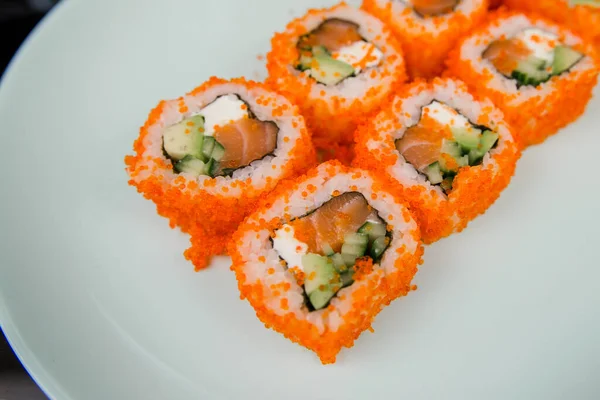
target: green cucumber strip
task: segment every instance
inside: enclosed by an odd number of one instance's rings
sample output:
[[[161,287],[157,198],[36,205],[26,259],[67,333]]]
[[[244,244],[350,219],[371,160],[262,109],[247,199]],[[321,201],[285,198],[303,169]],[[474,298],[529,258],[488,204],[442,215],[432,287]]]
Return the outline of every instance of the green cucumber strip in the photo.
[[[562,73],[572,68],[576,64],[583,58],[583,54],[580,53],[567,46],[559,45],[554,50],[554,59],[552,67],[552,74],[557,75]]]
[[[171,159],[175,161],[182,160],[185,156],[190,155],[202,160],[203,159],[202,148],[204,135],[197,129],[204,128],[204,119],[201,115],[197,115],[190,118],[183,120],[176,124],[168,127],[164,130],[163,137],[163,146],[164,150]],[[194,125],[187,125],[191,123]]]
[[[207,166],[205,162],[191,155],[188,155],[179,161],[174,164],[174,170],[179,173],[188,173],[193,175],[196,177],[207,174]]]
[[[351,254],[343,253],[341,254],[345,263],[347,267],[351,267],[354,266],[356,260],[359,256],[355,254]]]
[[[459,167],[464,167],[469,165],[469,159],[468,155],[464,155],[458,159],[457,160]]]
[[[317,64],[314,68],[311,69],[311,76],[318,82],[330,86],[335,85],[350,76],[354,74],[354,68],[345,62],[334,59],[328,55],[320,55],[315,57]]]
[[[467,152],[478,147],[480,140],[481,134],[481,130],[474,128],[452,128],[451,130],[454,138],[457,143]]]
[[[219,143],[215,140],[214,146],[211,153],[210,157],[216,161],[220,161],[223,157],[225,153],[225,148]]]
[[[330,56],[330,54],[327,49],[323,46],[315,46],[313,47],[312,48],[312,53],[313,57],[328,56]]]
[[[441,183],[443,179],[443,176],[441,172],[439,163],[437,162],[436,162],[432,164],[425,168],[424,173],[427,177],[430,183],[434,185]]]
[[[468,157],[469,165],[474,165],[478,163],[484,157],[485,153],[478,149],[474,149],[469,152]]]
[[[512,74],[512,78],[516,80],[522,86],[528,85],[533,86],[537,86],[540,84],[545,82],[550,79],[551,75],[546,69],[545,61],[533,56],[532,56],[527,59],[520,62]]]
[[[341,273],[347,271],[348,269],[344,260],[343,256],[339,253],[335,253],[330,257],[335,269],[339,272]]]
[[[346,254],[352,255],[358,257],[362,256],[365,252],[367,247],[367,244],[362,245],[360,244],[353,244],[343,243],[345,244],[342,246],[341,253],[343,257]]]
[[[205,137],[202,150],[204,157],[209,158],[211,158],[211,155],[215,145],[216,141],[213,137],[209,136]]]
[[[442,145],[441,152],[449,155],[456,159],[457,158],[461,157],[463,154],[461,147],[457,142],[452,141],[444,139],[442,143]]]
[[[376,261],[378,260],[389,245],[389,240],[390,239],[385,236],[376,239],[373,243],[371,247],[371,257]]]
[[[346,234],[344,240],[344,244],[353,245],[366,246],[368,242],[369,238],[368,234],[362,233],[354,233],[350,234]]]
[[[340,275],[340,276],[342,287],[346,287],[351,285],[354,281],[353,279],[353,275],[354,271],[351,269],[346,272],[341,274]]]
[[[335,253],[332,248],[328,243],[324,243],[321,247],[322,247],[323,251],[326,256],[330,256],[334,254]]]
[[[335,269],[332,262],[326,257],[310,253],[302,256],[302,264],[306,278],[304,282],[304,288],[313,307],[317,310],[325,307],[341,286],[339,275]]]
[[[381,236],[385,236],[387,232],[385,224],[372,222],[368,221],[359,228],[358,232],[363,234],[367,234],[369,237],[369,241],[373,242],[372,241]]]
[[[483,133],[482,138],[480,144],[479,150],[484,154],[491,150],[498,140],[499,138],[499,134],[489,130],[487,130]]]

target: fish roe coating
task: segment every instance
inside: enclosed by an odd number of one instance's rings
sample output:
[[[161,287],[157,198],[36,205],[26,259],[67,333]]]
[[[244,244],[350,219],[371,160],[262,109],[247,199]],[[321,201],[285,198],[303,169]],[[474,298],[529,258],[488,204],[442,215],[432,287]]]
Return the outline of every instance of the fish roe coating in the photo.
[[[483,21],[486,15],[488,7],[488,0],[474,0],[472,5],[462,7],[459,2],[458,8],[452,12],[443,15],[422,17],[415,13],[410,7],[404,6],[399,1],[381,0],[364,0],[361,6],[364,10],[377,17],[389,25],[402,46],[409,76],[413,79],[420,78],[430,79],[441,74],[444,68],[444,62],[450,52],[460,38]]]
[[[326,191],[332,196],[342,194],[332,185],[327,183],[344,176],[349,179],[356,170],[343,166],[339,161],[330,161],[294,180],[288,180],[280,183],[275,191],[261,201],[253,214],[240,226],[231,243],[229,252],[232,258],[231,269],[235,272],[240,292],[240,298],[248,300],[265,326],[281,333],[290,340],[315,352],[323,364],[334,363],[337,355],[343,347],[350,348],[363,331],[372,329],[371,325],[378,312],[393,300],[410,292],[414,287],[411,282],[422,260],[423,248],[418,227],[412,218],[399,230],[402,243],[408,243],[388,248],[391,262],[386,262],[386,267],[374,265],[372,260],[365,258],[357,260],[355,282],[347,288],[343,289],[327,308],[314,312],[296,308],[289,302],[282,303],[278,298],[287,295],[280,290],[276,294],[268,283],[276,275],[289,284],[286,288],[292,295],[302,290],[291,272],[277,263],[267,266],[253,260],[245,249],[248,245],[248,238],[254,238],[254,232],[272,232],[288,221],[289,217],[278,215],[274,211],[291,202],[315,180],[325,178],[325,183],[317,190]],[[379,193],[391,205],[406,210],[405,206],[386,189],[385,182],[368,173],[363,172],[372,182],[371,189]],[[256,268],[264,268],[265,272],[262,279],[257,278]],[[252,249],[259,248],[260,244],[252,240]],[[264,244],[268,243],[269,235],[265,234]],[[272,274],[270,268],[279,269]],[[281,281],[273,287],[281,287]]]
[[[316,148],[320,151],[322,160],[337,158],[348,162],[352,157],[353,132],[358,124],[363,123],[369,116],[391,92],[391,88],[396,84],[406,80],[403,54],[400,45],[393,36],[391,31],[377,19],[367,13],[349,6],[343,2],[330,8],[309,10],[304,16],[291,21],[283,32],[276,33],[271,40],[272,49],[267,56],[267,67],[269,74],[267,83],[293,101],[299,106],[313,135]],[[382,64],[376,68],[368,68],[357,77],[350,77],[334,86],[323,85],[294,69],[300,54],[296,46],[299,37],[308,33],[324,21],[331,18],[345,19],[360,25],[359,32],[365,39],[379,48],[383,54]]]
[[[227,246],[232,234],[245,217],[253,210],[259,197],[271,191],[281,179],[297,176],[316,164],[315,154],[308,131],[297,107],[291,105],[281,96],[274,93],[263,84],[241,78],[227,80],[213,77],[183,97],[172,101],[161,101],[150,113],[133,145],[134,155],[125,156],[126,170],[130,178],[128,183],[146,198],[154,202],[158,214],[169,219],[170,228],[177,227],[203,243],[201,248],[188,249],[185,253],[186,258],[192,262],[197,270],[207,267],[211,255],[226,254]],[[246,93],[248,97],[260,96],[263,102],[272,103],[272,117],[276,122],[296,125],[296,138],[287,153],[270,159],[274,168],[267,165],[262,171],[267,169],[273,174],[263,179],[255,178],[244,168],[239,176],[213,178],[201,175],[197,180],[191,174],[174,174],[172,162],[162,154],[162,130],[171,123],[165,122],[189,117],[188,108],[198,107],[197,97],[212,91],[224,90],[223,86],[235,88]],[[288,139],[289,132],[280,131],[279,135],[284,135]],[[156,143],[160,139],[160,148]]]
[[[494,107],[492,103],[468,92],[465,83],[446,79],[436,78],[432,82],[416,81],[404,89],[405,96],[399,96],[387,104],[371,122],[358,129],[355,136],[356,144],[356,154],[353,165],[370,171],[388,182],[386,187],[398,197],[406,201],[420,228],[424,243],[429,244],[453,233],[462,231],[470,221],[486,211],[497,199],[503,189],[507,187],[514,173],[520,154],[519,146],[511,135],[511,128],[502,118],[502,113]],[[395,142],[397,133],[410,127],[402,124],[403,111],[414,98],[427,91],[435,93],[438,88],[455,87],[457,88],[453,96],[480,102],[482,106],[480,116],[473,123],[484,125],[501,134],[498,148],[493,149],[481,165],[462,167],[454,179],[452,191],[446,196],[427,183],[423,184],[403,176],[398,176],[399,168],[405,164],[404,159],[396,149]]]
[[[562,128],[574,121],[584,112],[596,83],[599,70],[598,56],[593,46],[564,28],[536,15],[512,11],[503,7],[490,14],[488,23],[473,31],[471,35],[462,39],[461,43],[451,52],[447,61],[448,68],[445,75],[463,80],[471,89],[492,100],[502,111],[510,124],[517,129],[520,143],[524,147],[542,142]],[[529,86],[525,87],[531,95],[523,95],[522,89],[510,91],[504,86],[500,87],[497,83],[499,75],[493,66],[482,58],[481,52],[474,60],[463,56],[473,48],[486,48],[494,40],[499,38],[490,36],[490,30],[501,30],[504,22],[518,18],[525,18],[530,21],[531,25],[558,34],[560,42],[565,42],[576,51],[582,53],[586,56],[569,71],[553,77],[548,81],[535,88]]]
[[[569,0],[504,0],[504,4],[511,9],[520,10],[530,13],[536,13],[544,17],[565,25],[579,35],[588,39],[595,47],[597,51],[600,51],[600,8],[583,4],[570,5]]]

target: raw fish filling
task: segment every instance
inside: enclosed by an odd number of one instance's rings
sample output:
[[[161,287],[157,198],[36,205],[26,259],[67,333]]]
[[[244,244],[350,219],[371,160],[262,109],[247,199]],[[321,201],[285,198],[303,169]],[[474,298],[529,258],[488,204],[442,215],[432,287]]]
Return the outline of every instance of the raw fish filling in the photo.
[[[473,124],[465,117],[444,103],[434,101],[422,109],[420,121],[415,125],[407,129],[401,138],[395,141],[396,148],[408,163],[425,176],[432,185],[439,186],[447,194],[451,192],[454,179],[462,167],[473,166],[481,164],[485,155],[496,146],[499,136],[487,127]]]
[[[459,4],[460,0],[399,0],[411,6],[415,12],[421,16],[425,17],[429,17],[438,16],[450,13],[455,10],[456,6]]]
[[[365,40],[358,32],[359,26],[354,23],[340,19],[330,19],[325,21],[315,29],[298,40],[297,46],[300,56],[296,68],[307,73],[318,82],[326,85],[333,86],[347,78],[359,75],[363,70],[380,65],[383,59],[383,53],[374,45]]]
[[[584,55],[561,43],[556,35],[536,28],[530,28],[524,30],[513,37],[493,41],[484,52],[482,57],[493,65],[499,73],[508,78],[516,80],[518,87],[525,86],[537,86],[549,80],[553,77],[569,71],[573,67],[582,59]]]
[[[367,202],[363,195],[357,192],[347,192],[333,198],[311,213],[296,219],[276,230],[272,239],[274,248],[280,257],[303,285],[307,306],[312,310],[318,310],[326,307],[339,290],[352,284],[359,273],[364,273],[381,259],[390,242],[391,238],[385,223]]]
[[[277,144],[278,125],[271,121],[259,121],[251,111],[248,105],[236,95],[226,95],[220,97],[202,109],[199,113],[165,129],[163,136],[163,148],[164,152],[172,162],[174,171],[178,173],[187,173],[197,177],[201,175],[206,175],[211,177],[222,176],[229,176],[237,169],[247,167],[251,163],[273,153]]]

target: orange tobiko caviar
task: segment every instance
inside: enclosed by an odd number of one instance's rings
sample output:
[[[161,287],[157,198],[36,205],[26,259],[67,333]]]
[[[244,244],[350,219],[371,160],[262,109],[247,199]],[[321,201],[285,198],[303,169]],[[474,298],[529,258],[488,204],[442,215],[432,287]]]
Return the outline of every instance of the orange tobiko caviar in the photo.
[[[158,214],[169,219],[171,228],[178,227],[202,243],[201,247],[186,250],[186,257],[199,269],[207,267],[211,255],[225,254],[231,235],[242,221],[254,208],[258,198],[271,191],[280,180],[295,176],[315,165],[315,154],[308,131],[297,107],[262,84],[242,79],[227,80],[212,78],[180,99],[162,101],[151,112],[134,144],[134,154],[124,158],[130,178],[129,183],[148,199],[155,202]],[[215,112],[208,107],[220,99],[235,105],[232,115],[244,115],[237,121],[221,122],[223,107]],[[257,151],[257,135],[263,135],[263,154]],[[223,126],[212,124],[217,119]]]
[[[464,39],[449,56],[447,75],[462,79],[473,90],[490,99],[503,111],[508,122],[514,127],[522,145],[526,146],[539,143],[576,119],[584,112],[596,83],[599,70],[598,58],[593,46],[564,27],[535,15],[500,9],[490,14],[489,22]],[[505,48],[516,40],[527,45],[516,52]],[[500,47],[507,49],[498,51]]]
[[[353,130],[368,117],[390,93],[392,87],[406,78],[401,48],[389,29],[379,20],[365,12],[342,3],[327,9],[312,9],[304,16],[289,23],[285,31],[275,34],[271,42],[272,48],[267,56],[268,84],[298,104],[314,136],[313,140],[322,160],[334,158],[349,161],[352,156]]]
[[[504,4],[508,7],[516,10],[520,10],[531,13],[535,13],[559,23],[563,24],[581,36],[586,38],[595,45],[597,51],[600,51],[600,2],[587,1],[561,0],[504,0]]]
[[[437,78],[430,82],[415,82],[394,99],[369,123],[361,127],[356,133],[356,156],[354,164],[388,180],[387,188],[406,201],[420,228],[424,243],[431,243],[465,228],[470,221],[487,210],[492,205],[509,183],[514,173],[520,150],[513,137],[510,126],[503,120],[502,114],[490,101],[476,97],[469,93],[465,84],[459,81]]]
[[[284,182],[260,204],[238,229],[231,244],[232,269],[235,273],[242,299],[248,300],[263,323],[293,341],[315,352],[324,364],[335,362],[337,355],[343,347],[351,347],[363,331],[370,330],[375,316],[394,299],[407,294],[413,289],[412,280],[422,259],[423,250],[418,227],[405,205],[386,189],[386,183],[369,172],[346,167],[334,160],[319,166],[298,179]],[[339,254],[331,240],[332,228],[336,232],[344,226],[342,215],[351,219],[356,218],[356,207],[370,216],[367,221],[379,220],[372,229],[352,234],[346,233],[345,246],[355,249],[349,242],[358,238],[372,238],[378,230],[383,246],[380,251],[373,252],[375,245],[368,244],[372,251],[362,256],[355,254],[348,263],[348,250],[344,246]],[[332,249],[321,252],[312,248],[323,236],[327,236]],[[304,218],[315,218],[321,222],[316,225],[308,224]],[[298,247],[287,245],[293,241]]]
[[[387,23],[392,29],[403,48],[409,74],[411,78],[432,78],[439,75],[444,67],[444,62],[448,54],[460,38],[483,20],[488,8],[488,0],[467,0],[452,2],[437,2],[441,3],[456,3],[450,8],[442,8],[432,7],[432,2],[418,1],[408,2],[389,0],[364,0],[362,8]]]

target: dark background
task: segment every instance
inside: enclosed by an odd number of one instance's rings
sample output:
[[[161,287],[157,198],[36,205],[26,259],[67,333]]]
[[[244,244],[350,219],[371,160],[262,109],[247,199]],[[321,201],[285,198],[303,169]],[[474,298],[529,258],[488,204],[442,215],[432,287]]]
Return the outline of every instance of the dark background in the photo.
[[[22,42],[49,9],[55,4],[58,0],[0,0],[0,31],[2,35],[0,42],[0,75],[2,74]],[[0,400],[41,400],[47,398],[29,376],[14,354],[2,333],[0,337]]]

